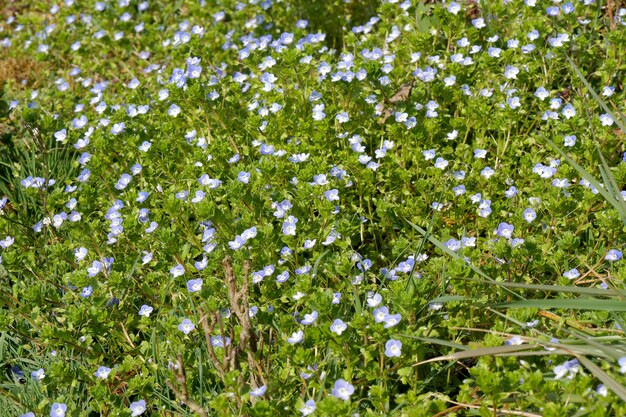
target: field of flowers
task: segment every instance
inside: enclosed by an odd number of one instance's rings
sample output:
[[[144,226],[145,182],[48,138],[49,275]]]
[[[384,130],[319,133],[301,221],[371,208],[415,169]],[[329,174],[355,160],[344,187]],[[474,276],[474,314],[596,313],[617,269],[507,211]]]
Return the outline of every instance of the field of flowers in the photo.
[[[617,0],[524,0],[420,2],[416,0],[8,0],[0,4],[0,417],[157,416],[621,416],[626,415],[626,264],[621,255],[626,243],[626,92],[626,11]]]

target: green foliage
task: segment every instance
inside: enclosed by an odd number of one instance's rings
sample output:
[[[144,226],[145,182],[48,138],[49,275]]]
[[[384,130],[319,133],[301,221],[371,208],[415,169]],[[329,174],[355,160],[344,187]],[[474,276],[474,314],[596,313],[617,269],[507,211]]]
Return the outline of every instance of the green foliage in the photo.
[[[411,416],[626,416],[626,346],[623,341],[626,266],[621,258],[626,228],[624,140],[624,12],[608,4],[536,4],[532,1],[462,2],[456,14],[452,3],[377,1],[83,1],[65,1],[57,7],[43,1],[11,3],[0,26],[0,372],[0,417],[32,413],[75,416],[305,415],[315,407],[314,415]]]

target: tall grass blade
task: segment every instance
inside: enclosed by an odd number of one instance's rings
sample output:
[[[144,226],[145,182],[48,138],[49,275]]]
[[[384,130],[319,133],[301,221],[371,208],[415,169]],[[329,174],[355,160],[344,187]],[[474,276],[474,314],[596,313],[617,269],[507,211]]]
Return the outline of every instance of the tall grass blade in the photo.
[[[407,221],[413,228],[424,236],[432,243],[445,253],[449,255],[455,259],[462,259],[459,255],[447,248],[443,243],[423,229],[415,224],[407,220]],[[481,269],[470,263],[468,266],[476,273],[487,280],[491,282],[495,282],[495,280],[481,270]],[[524,299],[522,296],[507,288],[503,288],[508,292],[513,295],[517,298]]]
[[[539,308],[548,309],[555,308],[564,309],[587,310],[622,312],[626,312],[626,302],[620,300],[588,299],[579,299],[532,299],[503,303],[497,304],[491,307],[498,308]]]
[[[614,112],[610,109],[604,101],[597,93],[582,73],[579,68],[569,56],[566,56],[567,60],[574,71],[596,101],[613,119],[622,131],[626,132],[626,119],[623,115],[619,114],[616,116]]]
[[[624,401],[626,401],[626,388],[596,365],[590,360],[583,356],[579,356],[578,359],[580,363],[602,382],[606,387],[612,391],[617,395]]]
[[[546,142],[558,152],[561,156],[564,159],[584,178],[597,189],[600,194],[617,210],[624,224],[626,224],[626,208],[608,191],[597,181],[593,175],[592,175],[568,155],[553,142],[546,138]]]
[[[447,340],[440,339],[427,337],[418,336],[405,334],[398,334],[397,336],[418,340],[428,343],[440,345],[449,347],[463,351],[470,350],[468,346],[462,344],[451,342]]]
[[[418,366],[427,363],[441,361],[457,361],[463,359],[473,358],[483,356],[502,355],[509,356],[513,356],[513,354],[519,352],[538,348],[534,345],[506,345],[504,346],[488,347],[462,351],[447,355],[440,356],[416,363],[414,366]]]
[[[589,295],[605,297],[626,297],[626,292],[616,288],[606,288],[608,289],[582,287],[539,284],[531,284],[495,281],[484,281],[469,277],[457,277],[456,279],[482,283],[498,286],[513,288],[517,288],[536,291],[540,291],[564,293],[571,293],[585,295]]]

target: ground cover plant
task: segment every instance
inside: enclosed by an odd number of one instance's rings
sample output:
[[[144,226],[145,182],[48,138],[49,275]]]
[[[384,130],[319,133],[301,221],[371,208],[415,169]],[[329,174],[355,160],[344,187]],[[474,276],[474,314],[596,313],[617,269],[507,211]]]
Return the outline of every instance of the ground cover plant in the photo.
[[[402,1],[154,0],[17,1],[0,5],[0,416],[310,416],[626,416],[625,267],[622,256],[626,218],[625,92],[626,9],[617,1],[562,1],[528,0],[433,2]]]

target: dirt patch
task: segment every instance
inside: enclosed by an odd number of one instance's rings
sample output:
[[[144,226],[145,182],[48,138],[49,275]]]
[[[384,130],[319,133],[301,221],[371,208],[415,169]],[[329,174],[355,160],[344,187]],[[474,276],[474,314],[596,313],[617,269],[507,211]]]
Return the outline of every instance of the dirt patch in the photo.
[[[44,64],[29,58],[8,58],[0,60],[0,86],[5,83],[9,84],[14,88],[23,88],[22,81],[26,79],[28,88],[37,88],[41,81],[44,68]]]
[[[33,6],[26,0],[8,0],[8,2],[3,1],[0,5],[0,13],[5,19],[11,16],[16,16],[20,14],[25,10]]]

